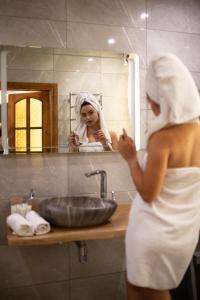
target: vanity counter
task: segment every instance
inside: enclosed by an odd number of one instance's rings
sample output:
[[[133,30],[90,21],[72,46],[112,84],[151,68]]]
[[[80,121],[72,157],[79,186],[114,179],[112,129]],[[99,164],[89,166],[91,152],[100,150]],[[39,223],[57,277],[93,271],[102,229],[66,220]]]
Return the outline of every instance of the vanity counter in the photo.
[[[120,237],[124,236],[127,227],[128,221],[128,217],[130,209],[131,203],[119,203],[116,211],[113,215],[108,223],[101,225],[93,227],[85,228],[68,228],[52,227],[50,232],[44,235],[35,236],[29,237],[20,237],[12,234],[10,228],[7,235],[8,245],[13,246],[24,246],[41,245],[45,245],[61,243],[75,241],[89,240],[106,239],[111,239]]]

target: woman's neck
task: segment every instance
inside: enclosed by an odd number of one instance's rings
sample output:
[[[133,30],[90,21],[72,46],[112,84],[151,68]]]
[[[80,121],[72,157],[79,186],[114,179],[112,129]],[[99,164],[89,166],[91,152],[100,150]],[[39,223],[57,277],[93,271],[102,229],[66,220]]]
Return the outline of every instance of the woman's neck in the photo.
[[[94,131],[96,131],[100,129],[100,125],[99,124],[95,124],[95,125],[88,127],[87,128],[87,132],[90,133]]]

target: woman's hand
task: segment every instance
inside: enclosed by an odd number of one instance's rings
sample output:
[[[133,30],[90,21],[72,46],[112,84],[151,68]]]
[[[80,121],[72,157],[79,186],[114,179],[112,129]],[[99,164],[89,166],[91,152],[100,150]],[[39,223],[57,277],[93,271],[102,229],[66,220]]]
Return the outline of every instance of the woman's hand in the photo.
[[[94,131],[93,135],[96,141],[101,142],[102,145],[105,145],[107,141],[106,137],[102,130],[100,129],[96,131]]]
[[[136,149],[134,141],[128,136],[125,130],[126,129],[123,129],[123,133],[120,137],[118,143],[118,149],[123,158],[129,163],[130,163],[136,160],[137,159],[136,154]]]
[[[69,137],[68,140],[69,144],[72,148],[76,148],[80,146],[79,137],[78,135],[73,132],[72,132]]]

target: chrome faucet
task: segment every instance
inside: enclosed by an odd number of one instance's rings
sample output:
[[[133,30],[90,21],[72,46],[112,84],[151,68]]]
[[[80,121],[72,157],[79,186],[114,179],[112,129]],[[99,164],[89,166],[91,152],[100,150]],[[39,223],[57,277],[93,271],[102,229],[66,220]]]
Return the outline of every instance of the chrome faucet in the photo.
[[[29,200],[33,200],[35,196],[35,195],[34,191],[31,187],[29,195]]]
[[[100,174],[101,178],[100,189],[100,196],[103,200],[104,199],[106,198],[107,190],[107,178],[106,171],[102,170],[97,170],[93,171],[85,173],[86,178],[87,177],[91,177],[91,176]]]

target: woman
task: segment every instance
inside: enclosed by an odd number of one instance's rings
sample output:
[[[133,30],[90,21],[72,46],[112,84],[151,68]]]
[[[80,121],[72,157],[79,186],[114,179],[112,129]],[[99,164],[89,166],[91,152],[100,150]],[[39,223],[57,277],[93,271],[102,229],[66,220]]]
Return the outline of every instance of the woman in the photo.
[[[131,138],[124,131],[120,138],[118,146],[119,151],[129,166],[132,178],[138,192],[130,212],[129,221],[126,237],[126,244],[128,300],[170,300],[169,290],[179,285],[189,264],[198,241],[200,225],[200,131],[199,119],[200,113],[200,99],[198,91],[188,70],[178,58],[170,53],[154,57],[147,72],[146,84],[147,98],[152,110],[156,117],[151,126],[149,131],[147,147],[147,153],[141,167],[137,160],[135,145]]]
[[[76,128],[72,133],[69,138],[69,142],[72,152],[92,152],[111,151],[116,149],[118,140],[114,131],[110,131],[106,128],[102,110],[99,103],[96,98],[96,97],[91,94],[87,93],[81,93],[76,97],[75,109],[76,117],[78,124]]]

